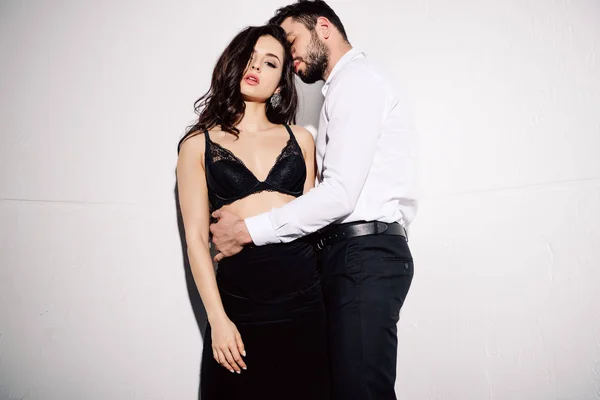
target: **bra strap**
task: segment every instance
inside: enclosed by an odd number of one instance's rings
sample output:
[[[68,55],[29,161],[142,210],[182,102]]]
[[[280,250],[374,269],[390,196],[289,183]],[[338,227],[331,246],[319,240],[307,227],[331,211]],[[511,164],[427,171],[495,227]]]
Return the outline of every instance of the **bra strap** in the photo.
[[[212,160],[212,150],[211,141],[208,130],[204,129],[205,141],[205,163],[213,161]]]
[[[290,136],[295,138],[294,134],[293,133],[293,132],[289,126],[290,125],[284,124],[283,124],[286,129],[288,132]]]

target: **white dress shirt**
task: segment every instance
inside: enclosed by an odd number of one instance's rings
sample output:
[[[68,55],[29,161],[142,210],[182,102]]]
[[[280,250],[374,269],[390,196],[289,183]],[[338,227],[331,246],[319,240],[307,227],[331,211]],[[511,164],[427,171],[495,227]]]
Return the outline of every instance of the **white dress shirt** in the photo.
[[[362,52],[351,49],[336,64],[322,89],[325,99],[321,112],[316,141],[317,175],[319,182],[312,190],[281,207],[244,220],[255,245],[289,242],[314,232],[332,223],[366,221],[399,222],[406,228],[414,218],[417,205],[414,190],[416,160],[414,131],[405,106],[393,92],[392,86]]]

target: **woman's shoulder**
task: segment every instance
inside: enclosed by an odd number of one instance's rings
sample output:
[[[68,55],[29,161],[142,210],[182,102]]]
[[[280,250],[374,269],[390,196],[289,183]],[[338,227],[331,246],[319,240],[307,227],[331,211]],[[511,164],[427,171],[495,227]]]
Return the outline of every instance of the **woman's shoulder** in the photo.
[[[179,149],[179,157],[196,156],[200,156],[204,154],[205,148],[205,132],[200,130],[190,133],[184,138],[180,144]]]
[[[290,129],[291,129],[295,137],[302,147],[307,146],[314,146],[314,138],[312,133],[307,129],[302,126],[298,125],[290,125]]]

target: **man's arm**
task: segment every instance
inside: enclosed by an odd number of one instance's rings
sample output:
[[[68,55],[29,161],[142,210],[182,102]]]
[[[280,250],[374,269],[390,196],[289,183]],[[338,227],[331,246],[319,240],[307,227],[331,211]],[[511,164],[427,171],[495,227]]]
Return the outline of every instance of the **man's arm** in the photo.
[[[327,132],[328,142],[323,163],[322,183],[299,198],[269,212],[245,219],[246,226],[253,242],[258,245],[291,241],[314,232],[352,213],[371,167],[382,125],[385,111],[389,104],[389,95],[381,80],[370,70],[361,66],[345,72],[343,76],[329,88],[329,94],[325,105],[329,120]]]

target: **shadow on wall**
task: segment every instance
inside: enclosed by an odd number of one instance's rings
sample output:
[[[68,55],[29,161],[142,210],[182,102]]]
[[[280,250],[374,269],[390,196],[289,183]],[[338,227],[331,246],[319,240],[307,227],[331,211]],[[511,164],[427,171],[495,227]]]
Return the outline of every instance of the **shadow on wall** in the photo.
[[[185,237],[185,232],[180,207],[178,193],[178,187],[176,182],[174,191],[178,229],[180,238],[183,263],[184,270],[188,295],[203,343],[205,338],[205,332],[207,325],[207,315],[193,277],[190,266],[187,254],[187,245]],[[322,82],[310,85],[306,85],[296,78],[296,81],[299,94],[299,107],[296,124],[307,128],[315,137],[317,130],[321,107],[323,103],[323,98],[321,92]],[[211,256],[216,255],[215,249],[211,247]],[[201,399],[199,384],[198,395],[198,399]]]

